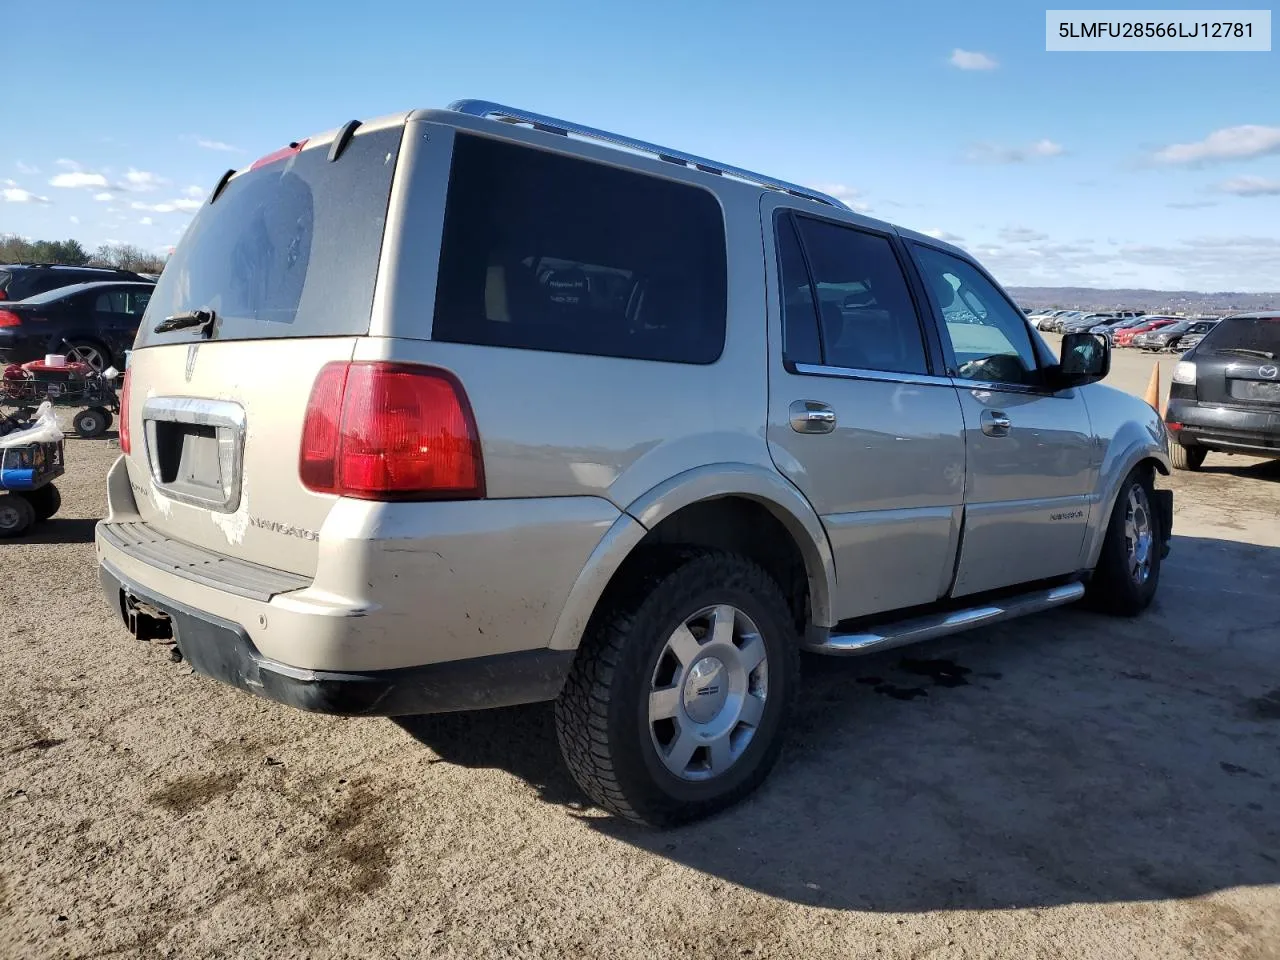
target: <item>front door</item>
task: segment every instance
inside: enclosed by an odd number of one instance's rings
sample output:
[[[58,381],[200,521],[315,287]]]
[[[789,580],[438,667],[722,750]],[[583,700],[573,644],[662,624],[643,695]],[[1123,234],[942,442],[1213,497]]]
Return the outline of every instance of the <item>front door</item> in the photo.
[[[903,266],[905,254],[896,236],[850,221],[820,219],[778,207],[776,198],[765,197],[766,255],[771,268],[770,378],[768,440],[774,462],[808,498],[820,516],[830,540],[836,568],[835,616],[842,620],[934,602],[946,593],[953,575],[963,500],[964,459],[963,422],[954,387],[943,374],[940,346],[928,342]]]
[[[1023,314],[981,270],[966,260],[936,248],[912,242],[912,255],[935,309],[964,418],[967,457],[964,532],[953,595],[962,596],[1075,572],[1089,518],[1097,455],[1085,403],[1079,390],[1052,391],[1045,386],[1043,349],[1038,349]]]

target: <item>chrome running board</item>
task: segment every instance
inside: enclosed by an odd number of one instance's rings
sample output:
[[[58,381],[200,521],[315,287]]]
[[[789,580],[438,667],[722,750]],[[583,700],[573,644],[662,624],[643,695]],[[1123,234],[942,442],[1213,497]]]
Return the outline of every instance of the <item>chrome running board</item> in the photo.
[[[1074,582],[1063,585],[1013,596],[1001,601],[880,625],[862,632],[830,634],[823,642],[804,644],[805,650],[832,655],[860,655],[910,644],[1046,610],[1077,601],[1085,595],[1084,583]]]

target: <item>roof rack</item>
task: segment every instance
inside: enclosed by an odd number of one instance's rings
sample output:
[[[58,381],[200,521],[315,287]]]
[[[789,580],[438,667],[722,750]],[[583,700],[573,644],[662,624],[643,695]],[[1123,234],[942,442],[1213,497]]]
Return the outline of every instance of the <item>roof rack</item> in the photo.
[[[842,209],[849,209],[846,204],[831,196],[805,187],[661,146],[591,127],[484,100],[464,99],[450,104],[448,109],[457,113],[516,124],[526,124],[538,130],[563,136],[571,135],[602,142],[625,149],[655,156],[666,162],[697,169],[710,174],[730,177]]]

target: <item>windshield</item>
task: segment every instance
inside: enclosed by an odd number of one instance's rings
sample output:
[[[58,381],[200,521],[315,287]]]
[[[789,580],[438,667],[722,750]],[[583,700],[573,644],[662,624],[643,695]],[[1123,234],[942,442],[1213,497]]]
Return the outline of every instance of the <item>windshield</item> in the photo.
[[[193,327],[159,334],[153,328],[168,316],[201,309],[216,313],[215,340],[362,334],[367,332],[391,185],[403,126],[356,135],[336,162],[329,162],[325,148],[315,147],[232,178],[214,202],[201,208],[167,263],[139,329],[136,347],[193,340],[201,334]]]
[[[1239,317],[1227,318],[1216,324],[1201,343],[1201,350],[1212,352],[1239,350],[1258,351],[1280,356],[1280,315],[1265,317]]]

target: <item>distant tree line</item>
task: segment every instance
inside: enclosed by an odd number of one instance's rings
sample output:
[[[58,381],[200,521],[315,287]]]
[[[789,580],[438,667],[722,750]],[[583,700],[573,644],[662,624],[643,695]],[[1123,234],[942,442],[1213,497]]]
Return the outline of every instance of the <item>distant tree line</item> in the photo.
[[[131,244],[103,244],[92,253],[87,252],[79,241],[73,239],[57,241],[40,240],[34,241],[14,235],[0,235],[0,263],[44,263],[77,266],[104,266],[146,273],[160,273],[164,266],[164,258]]]

